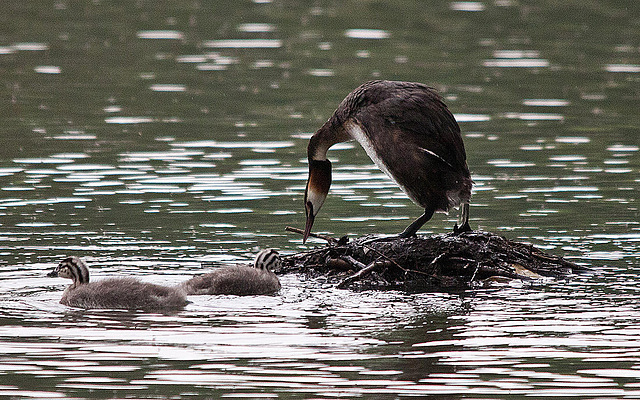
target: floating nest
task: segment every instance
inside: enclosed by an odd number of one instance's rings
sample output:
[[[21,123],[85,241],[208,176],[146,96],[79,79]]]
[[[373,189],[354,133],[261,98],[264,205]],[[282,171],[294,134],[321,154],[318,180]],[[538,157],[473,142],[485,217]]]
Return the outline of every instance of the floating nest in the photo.
[[[380,238],[368,236],[349,241],[345,237],[339,240],[319,235],[313,235],[328,241],[326,246],[288,256],[283,259],[282,273],[295,272],[304,274],[311,278],[323,278],[339,287],[356,290],[375,289],[398,289],[414,291],[466,289],[498,280],[521,280],[526,281],[539,280],[547,277],[562,278],[588,270],[563,258],[545,253],[532,245],[513,241],[489,232],[471,231],[457,234],[453,233],[407,238]],[[289,231],[300,233],[299,229],[287,227]]]

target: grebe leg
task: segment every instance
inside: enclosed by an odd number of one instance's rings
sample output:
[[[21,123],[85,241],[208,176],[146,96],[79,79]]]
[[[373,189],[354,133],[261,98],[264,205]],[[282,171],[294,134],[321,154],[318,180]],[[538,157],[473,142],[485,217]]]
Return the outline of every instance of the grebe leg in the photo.
[[[469,202],[462,204],[461,208],[460,221],[460,226],[457,224],[455,224],[454,229],[454,234],[458,234],[472,231],[472,230],[469,224]]]
[[[398,235],[401,238],[406,238],[410,237],[415,236],[417,231],[428,221],[430,220],[433,215],[434,211],[433,209],[425,209],[424,214],[419,217],[408,226],[403,232]]]

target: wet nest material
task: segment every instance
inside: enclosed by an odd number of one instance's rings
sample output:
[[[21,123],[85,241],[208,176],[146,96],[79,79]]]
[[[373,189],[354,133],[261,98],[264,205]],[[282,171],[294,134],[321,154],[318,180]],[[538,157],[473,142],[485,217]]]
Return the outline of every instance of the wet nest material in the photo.
[[[388,238],[384,239],[368,236],[349,241],[344,238],[337,240],[329,237],[314,235],[328,241],[326,246],[288,256],[283,259],[282,273],[293,272],[302,273],[311,278],[323,278],[339,287],[356,290],[375,289],[399,289],[411,291],[465,289],[495,281],[508,280],[536,281],[546,277],[565,278],[572,274],[586,271],[586,267],[580,266],[563,258],[545,253],[530,244],[519,243],[489,232],[473,231],[458,234],[454,233],[406,238]],[[287,230],[300,233],[298,229],[287,227]]]

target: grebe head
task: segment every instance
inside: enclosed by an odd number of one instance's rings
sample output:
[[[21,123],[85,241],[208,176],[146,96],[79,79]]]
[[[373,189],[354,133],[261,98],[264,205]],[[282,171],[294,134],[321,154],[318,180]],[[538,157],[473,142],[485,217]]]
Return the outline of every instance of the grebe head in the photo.
[[[56,268],[47,275],[51,277],[60,277],[70,279],[72,280],[74,284],[83,284],[89,282],[89,270],[85,263],[80,258],[73,256],[75,257],[69,257],[60,262]]]
[[[303,238],[303,243],[305,243],[311,231],[315,217],[322,206],[328,193],[331,182],[331,162],[328,160],[309,160],[309,176],[305,192],[304,200],[305,204],[306,222]]]
[[[276,250],[272,249],[267,249],[258,253],[255,259],[254,263],[254,267],[261,270],[267,271],[271,271],[279,269],[281,267],[282,261],[279,254]]]

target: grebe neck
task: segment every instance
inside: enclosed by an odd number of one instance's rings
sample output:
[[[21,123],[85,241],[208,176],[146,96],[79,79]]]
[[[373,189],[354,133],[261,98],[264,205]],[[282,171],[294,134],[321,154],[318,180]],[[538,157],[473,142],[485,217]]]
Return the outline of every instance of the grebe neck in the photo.
[[[327,160],[327,153],[330,147],[337,143],[348,141],[352,139],[345,130],[342,124],[337,123],[334,118],[331,118],[319,129],[315,133],[310,139],[307,151],[309,160],[322,161]]]

